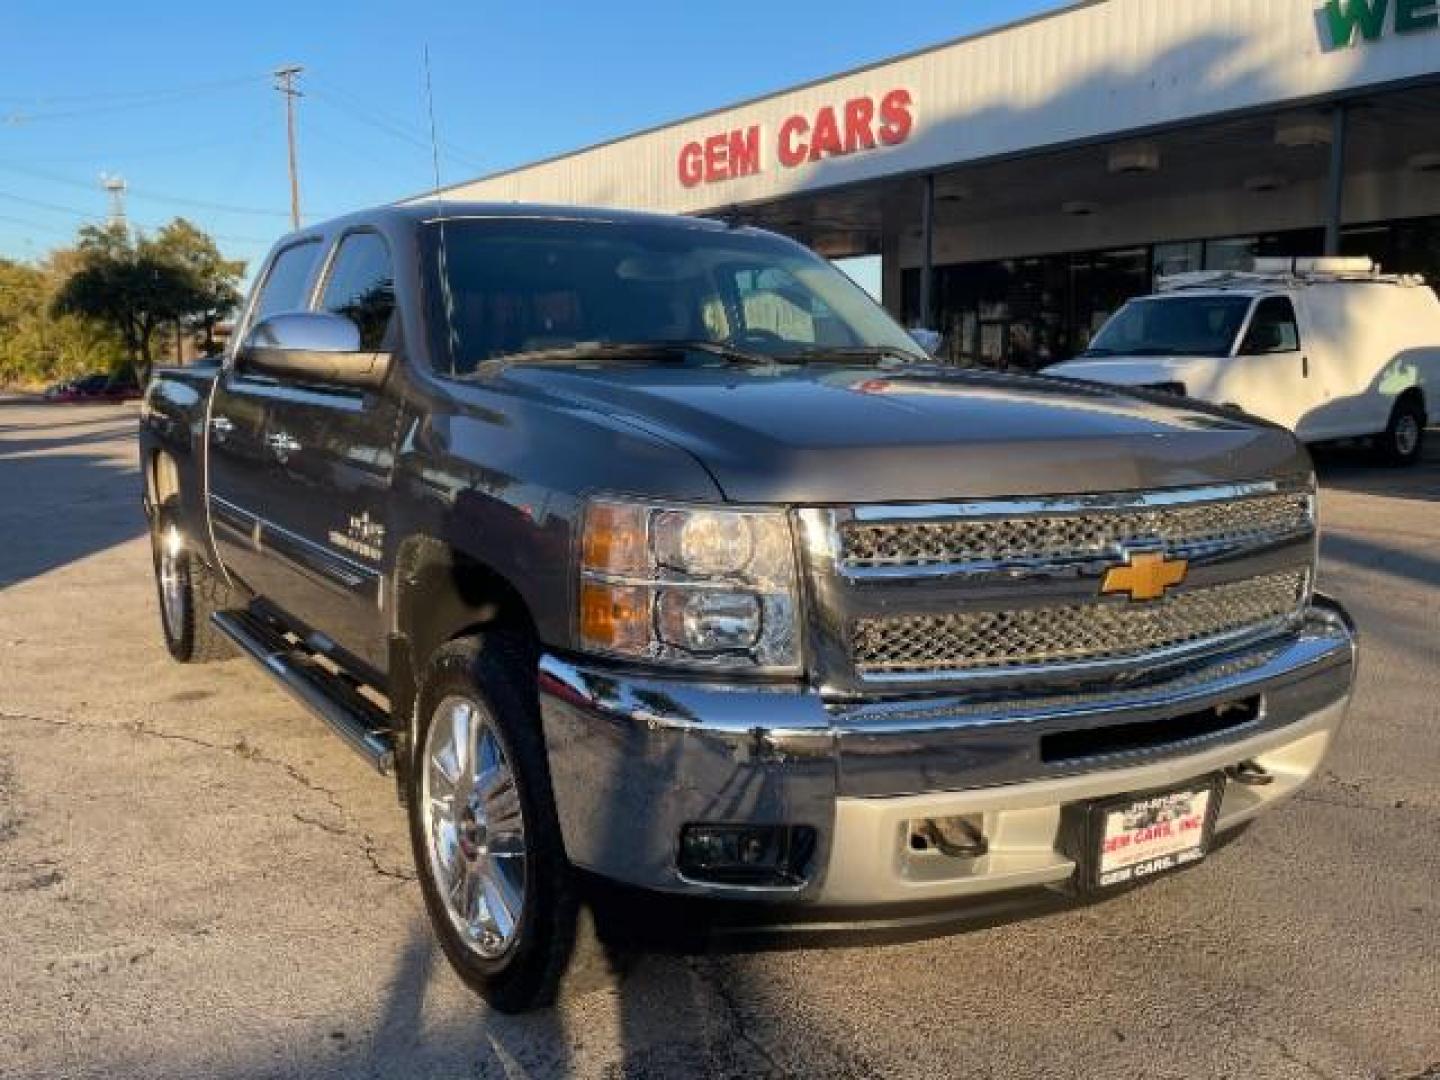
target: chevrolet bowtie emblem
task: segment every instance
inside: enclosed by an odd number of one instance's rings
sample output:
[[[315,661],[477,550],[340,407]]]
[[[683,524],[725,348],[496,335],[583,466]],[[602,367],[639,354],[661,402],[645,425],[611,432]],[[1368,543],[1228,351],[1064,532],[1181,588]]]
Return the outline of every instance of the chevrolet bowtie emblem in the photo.
[[[1102,595],[1127,594],[1132,601],[1148,601],[1162,598],[1168,589],[1183,583],[1188,573],[1188,560],[1172,559],[1161,553],[1131,553],[1125,565],[1113,567],[1106,573],[1101,586]]]

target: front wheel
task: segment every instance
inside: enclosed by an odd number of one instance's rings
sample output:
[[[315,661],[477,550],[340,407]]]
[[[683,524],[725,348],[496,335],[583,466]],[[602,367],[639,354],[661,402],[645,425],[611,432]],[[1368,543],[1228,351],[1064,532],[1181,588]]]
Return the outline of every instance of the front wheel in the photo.
[[[571,870],[564,855],[541,733],[530,651],[506,636],[460,638],[440,648],[427,666],[418,694],[415,756],[408,771],[408,813],[415,860],[429,916],[445,953],[460,977],[499,1011],[522,1012],[552,1002],[574,945],[576,902]]]
[[[1422,455],[1426,421],[1426,415],[1420,402],[1409,396],[1399,401],[1394,407],[1386,430],[1377,437],[1377,449],[1382,462],[1394,466],[1407,466],[1416,464]]]

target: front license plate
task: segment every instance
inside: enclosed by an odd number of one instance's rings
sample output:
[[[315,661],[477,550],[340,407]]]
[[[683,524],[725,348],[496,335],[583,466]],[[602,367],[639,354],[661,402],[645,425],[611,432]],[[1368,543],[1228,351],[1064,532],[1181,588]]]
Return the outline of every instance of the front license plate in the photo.
[[[1176,789],[1149,794],[1127,796],[1095,805],[1092,810],[1094,854],[1094,887],[1105,888],[1125,885],[1200,861],[1209,847],[1213,819],[1218,800],[1216,784],[1207,781]]]

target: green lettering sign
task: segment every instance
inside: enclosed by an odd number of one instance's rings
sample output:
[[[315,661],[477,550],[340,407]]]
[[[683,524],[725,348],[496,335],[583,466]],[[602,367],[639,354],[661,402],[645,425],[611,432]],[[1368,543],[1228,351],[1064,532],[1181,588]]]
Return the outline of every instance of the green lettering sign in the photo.
[[[1406,33],[1435,29],[1440,23],[1440,9],[1437,9],[1437,0],[1396,0],[1395,28],[1398,33]]]
[[[1396,33],[1407,34],[1440,28],[1440,0],[1391,0],[1326,0],[1320,13],[1322,25],[1329,33],[1328,49],[1344,49],[1360,41],[1375,42],[1385,34],[1390,14],[1393,9],[1393,28]]]
[[[1368,41],[1376,41],[1383,35],[1389,0],[1328,0],[1324,10],[1327,18],[1332,48],[1342,48],[1350,46],[1354,42],[1357,26],[1362,37]],[[1425,6],[1414,1],[1410,0],[1411,6]],[[1396,0],[1403,5],[1407,0]]]

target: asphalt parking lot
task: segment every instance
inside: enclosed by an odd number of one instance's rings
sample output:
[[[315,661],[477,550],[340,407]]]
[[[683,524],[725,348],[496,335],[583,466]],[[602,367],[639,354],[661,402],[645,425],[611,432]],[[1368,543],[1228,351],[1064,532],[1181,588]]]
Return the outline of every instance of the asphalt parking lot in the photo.
[[[134,406],[58,406],[0,398],[0,1077],[490,1077],[829,1076],[1440,1077],[1440,436],[1422,468],[1401,472],[1371,468],[1353,453],[1323,459],[1324,587],[1349,604],[1365,636],[1360,685],[1348,725],[1320,781],[1201,866],[1105,904],[990,930],[867,947],[854,941],[705,955],[634,955],[612,968],[592,955],[578,966],[560,1008],[520,1019],[486,1013],[432,949],[394,790],[243,660],[198,668],[173,665],[161,645],[133,451]]]

